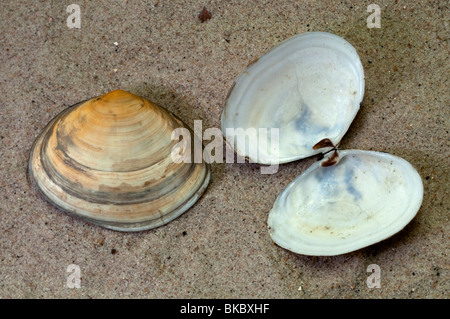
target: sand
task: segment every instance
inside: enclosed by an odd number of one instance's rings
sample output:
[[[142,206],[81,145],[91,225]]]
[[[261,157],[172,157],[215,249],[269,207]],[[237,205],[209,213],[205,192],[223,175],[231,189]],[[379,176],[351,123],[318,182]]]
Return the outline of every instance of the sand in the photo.
[[[381,28],[367,28],[368,2],[352,1],[163,1],[8,1],[1,1],[0,106],[0,298],[440,298],[449,298],[449,126],[448,2],[438,1],[424,5],[419,1],[376,1],[381,9]],[[327,31],[343,37],[357,49],[365,71],[366,89],[360,111],[341,143],[341,148],[383,151],[402,157],[412,163],[422,177],[425,193],[422,206],[414,219],[401,232],[382,242],[344,255],[331,257],[311,257],[294,254],[275,245],[268,236],[267,217],[275,199],[285,186],[317,159],[313,158],[282,165],[275,175],[261,175],[258,164],[214,163],[209,187],[202,198],[185,214],[163,227],[138,233],[122,233],[101,228],[65,214],[47,202],[26,179],[28,155],[33,141],[51,118],[74,103],[120,88],[154,101],[170,110],[192,127],[195,120],[202,120],[203,128],[219,127],[220,117],[227,94],[237,77],[248,64],[288,37],[308,31]],[[81,28],[68,28],[66,7],[73,3],[80,5]],[[81,277],[80,288],[68,288],[68,265],[78,265]],[[380,289],[367,286],[368,267],[375,264],[380,268]],[[198,17],[204,6],[212,16],[202,14],[202,22]]]

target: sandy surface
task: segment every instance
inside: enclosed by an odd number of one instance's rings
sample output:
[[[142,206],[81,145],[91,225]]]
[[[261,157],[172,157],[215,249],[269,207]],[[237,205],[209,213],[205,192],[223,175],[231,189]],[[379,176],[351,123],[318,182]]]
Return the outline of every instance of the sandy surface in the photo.
[[[0,199],[0,298],[184,298],[446,298],[450,297],[449,226],[449,66],[448,60],[449,10],[447,1],[436,1],[423,6],[420,1],[376,1],[381,8],[381,28],[367,28],[366,23],[368,2],[268,1],[25,1],[9,0],[0,2],[0,89]],[[275,245],[267,234],[267,216],[275,199],[284,187],[317,159],[312,158],[280,166],[277,174],[261,175],[257,164],[213,164],[211,182],[205,194],[193,208],[166,226],[139,233],[123,233],[107,230],[67,215],[50,205],[27,181],[26,172],[29,150],[35,138],[51,118],[67,107],[85,99],[119,88],[135,93],[161,104],[192,126],[195,119],[203,119],[203,128],[217,127],[227,94],[239,73],[252,61],[283,40],[306,31],[327,31],[342,36],[356,47],[365,69],[366,91],[360,111],[341,144],[342,148],[384,151],[405,158],[415,166],[423,179],[425,194],[422,207],[415,218],[403,231],[380,243],[348,254],[332,257],[312,257],[297,255]],[[68,29],[66,7],[73,2],[81,6],[81,29]],[[69,289],[66,284],[69,264],[77,264],[81,272],[81,289]],[[377,264],[381,271],[381,289],[369,288],[366,283],[370,264]],[[211,13],[212,18],[202,23],[197,17],[205,5]]]

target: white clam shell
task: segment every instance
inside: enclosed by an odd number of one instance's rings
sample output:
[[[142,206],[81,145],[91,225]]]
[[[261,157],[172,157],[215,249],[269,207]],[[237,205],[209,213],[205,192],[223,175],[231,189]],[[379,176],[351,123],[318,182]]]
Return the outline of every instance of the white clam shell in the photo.
[[[364,94],[365,79],[362,64],[354,47],[341,37],[326,32],[312,32],[295,36],[283,42],[248,67],[238,78],[228,97],[221,119],[221,127],[228,143],[237,154],[261,164],[286,163],[321,153],[327,153],[337,146],[357,114]],[[353,251],[380,241],[398,232],[413,218],[419,209],[423,198],[423,186],[420,176],[408,162],[398,157],[384,153],[353,150],[338,152],[334,150],[324,161],[315,163],[289,185],[278,197],[269,215],[268,221],[270,236],[280,246],[297,253],[308,255],[337,255]],[[278,129],[278,143],[271,141],[272,129]],[[241,139],[236,132],[239,127],[246,136]],[[256,133],[258,140],[253,139]]]
[[[359,109],[364,93],[364,74],[360,59],[354,47],[341,37],[326,32],[310,32],[292,37],[277,46],[248,67],[238,78],[228,97],[221,119],[221,127],[228,143],[240,155],[262,164],[285,163],[318,154],[324,150],[313,150],[313,145],[326,137],[337,145],[349,127]],[[253,148],[243,139],[237,139],[228,133],[226,128],[255,128],[259,137],[259,128],[279,128],[279,147]]]
[[[389,154],[370,151],[348,150],[339,152],[341,160],[338,164],[330,167],[322,167],[320,162],[315,163],[288,185],[278,197],[268,217],[269,233],[275,243],[293,252],[306,255],[318,255],[322,256],[344,254],[371,245],[389,237],[401,230],[410,222],[420,208],[423,196],[423,183],[417,171],[405,160]]]

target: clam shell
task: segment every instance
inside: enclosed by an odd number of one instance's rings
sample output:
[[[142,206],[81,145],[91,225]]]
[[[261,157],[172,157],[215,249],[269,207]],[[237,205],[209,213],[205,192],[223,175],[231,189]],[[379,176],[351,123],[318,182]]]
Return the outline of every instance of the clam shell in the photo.
[[[264,164],[289,162],[314,155],[324,151],[312,149],[316,143],[328,137],[337,146],[348,129],[359,109],[364,93],[364,74],[361,62],[357,53],[353,46],[341,37],[326,32],[310,32],[292,37],[281,43],[249,66],[238,78],[228,97],[221,118],[221,127],[228,143],[236,153],[258,163]],[[279,147],[254,148],[244,139],[237,139],[234,135],[227,132],[227,128],[254,128],[258,137],[256,144],[260,145],[259,128],[279,128]]]
[[[52,203],[67,212],[107,228],[123,231],[137,231],[153,228],[167,223],[180,215],[188,209],[197,201],[208,185],[210,174],[209,166],[205,163],[176,163],[172,160],[171,151],[177,142],[171,139],[172,130],[187,126],[161,107],[130,93],[120,90],[116,90],[105,95],[82,102],[63,111],[50,122],[36,140],[30,153],[29,170],[31,178],[45,197]],[[192,139],[197,138],[191,133]]]
[[[310,255],[337,255],[349,252],[371,245],[389,237],[401,230],[411,221],[421,206],[423,195],[423,183],[417,171],[405,160],[389,154],[371,151],[349,150],[338,153],[341,159],[338,164],[328,167],[322,167],[320,162],[316,162],[286,187],[276,200],[268,218],[269,233],[274,242],[280,246],[299,254]]]
[[[284,189],[275,202],[268,218],[270,236],[278,245],[294,252],[307,255],[339,255],[373,244],[390,236],[402,229],[415,215],[419,209],[423,198],[423,186],[419,175],[407,161],[389,154],[354,150],[338,151],[337,146],[355,118],[363,98],[365,81],[362,64],[354,47],[339,36],[322,32],[312,32],[295,36],[283,42],[249,66],[238,78],[227,99],[221,118],[221,126],[227,142],[237,154],[259,164],[274,164],[290,162],[320,153],[326,155],[325,160],[314,164]],[[278,143],[271,140],[273,129],[278,130]],[[235,133],[240,127],[243,137]]]

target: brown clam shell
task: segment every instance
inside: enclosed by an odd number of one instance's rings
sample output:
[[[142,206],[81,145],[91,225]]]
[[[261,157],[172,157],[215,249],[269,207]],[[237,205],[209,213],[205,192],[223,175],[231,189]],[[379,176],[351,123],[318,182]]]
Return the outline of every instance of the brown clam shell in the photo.
[[[166,224],[186,211],[197,201],[208,185],[211,172],[207,163],[176,163],[172,160],[171,151],[178,142],[170,138],[174,129],[187,126],[161,107],[128,92],[117,90],[104,95],[73,106],[60,113],[49,123],[35,141],[30,154],[29,168],[30,176],[44,196],[53,204],[65,211],[107,228],[123,231],[137,231],[154,228]],[[190,130],[192,139],[196,138]]]

